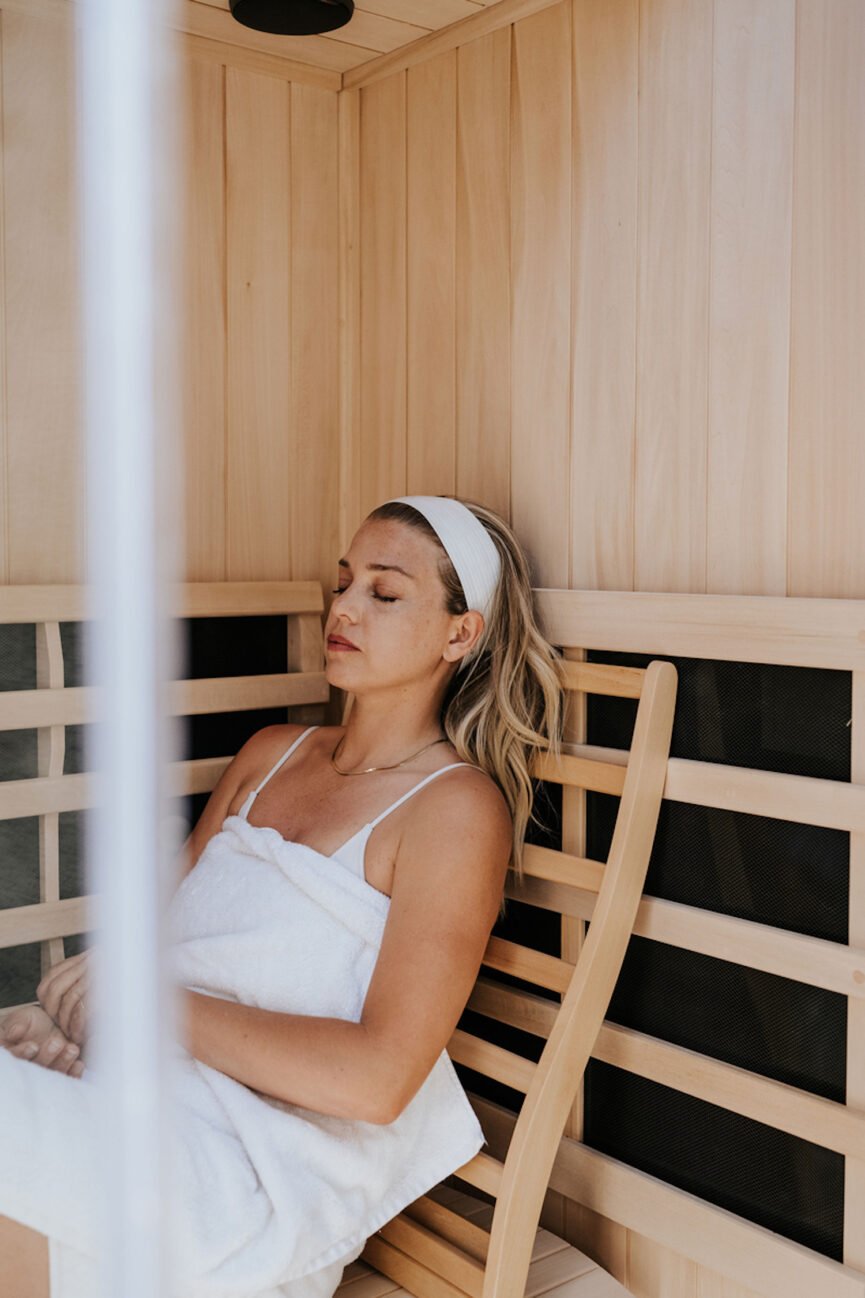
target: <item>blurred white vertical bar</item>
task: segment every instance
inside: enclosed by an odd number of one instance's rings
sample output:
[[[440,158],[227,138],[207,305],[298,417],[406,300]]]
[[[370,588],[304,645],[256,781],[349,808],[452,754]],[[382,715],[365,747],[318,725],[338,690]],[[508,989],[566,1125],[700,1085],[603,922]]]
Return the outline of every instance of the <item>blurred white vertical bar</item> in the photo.
[[[105,1238],[102,1291],[106,1298],[162,1298],[168,1293],[170,1205],[167,1090],[170,1035],[176,1020],[164,959],[164,902],[171,883],[163,784],[172,733],[164,718],[164,681],[173,673],[176,655],[169,627],[166,591],[177,576],[177,483],[174,362],[180,341],[169,336],[180,314],[169,299],[174,282],[169,214],[176,184],[172,138],[178,124],[170,101],[175,82],[167,5],[157,0],[80,0],[80,132],[84,310],[89,583],[95,594],[87,646],[91,677],[101,695],[101,721],[92,728],[88,765],[97,775],[99,797],[88,837],[88,889],[98,897],[94,949],[93,1032],[88,1063],[104,1092],[103,1191]]]

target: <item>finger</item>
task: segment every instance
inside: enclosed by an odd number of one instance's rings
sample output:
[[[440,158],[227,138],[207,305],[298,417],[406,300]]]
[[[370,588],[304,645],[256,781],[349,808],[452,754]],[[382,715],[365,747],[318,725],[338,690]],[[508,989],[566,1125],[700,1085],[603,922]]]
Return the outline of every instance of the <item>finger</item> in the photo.
[[[66,1044],[49,1067],[59,1072],[68,1073],[71,1067],[77,1059],[79,1055],[79,1048],[71,1042]]]
[[[82,967],[87,951],[77,956],[61,961],[48,972],[37,986],[37,998],[52,1018],[65,991],[77,981],[82,972]]]
[[[86,1004],[83,996],[78,1002],[71,1015],[68,1029],[66,1034],[69,1039],[79,1045],[83,1045],[86,1038],[87,1019]]]
[[[83,1062],[79,1057],[72,1065],[69,1070],[69,1075],[78,1078],[82,1077],[85,1067]]]
[[[3,1036],[6,1041],[11,1043],[20,1042],[25,1033],[27,1025],[23,1019],[19,1019],[7,1025],[3,1024]]]
[[[39,1047],[37,1043],[30,1041],[26,1041],[7,1048],[16,1057],[28,1060],[34,1060],[39,1051]]]
[[[56,1018],[56,1022],[68,1038],[73,1039],[73,1024],[76,1014],[80,1017],[85,989],[82,980],[66,992],[61,1002]]]
[[[67,1043],[65,1036],[55,1029],[44,1040],[34,1060],[43,1067],[53,1068],[63,1052]]]
[[[65,994],[76,985],[82,976],[80,965],[65,962],[58,966],[56,976],[52,978],[46,978],[37,988],[37,995],[43,1007],[50,1016],[56,1020],[60,1005]]]

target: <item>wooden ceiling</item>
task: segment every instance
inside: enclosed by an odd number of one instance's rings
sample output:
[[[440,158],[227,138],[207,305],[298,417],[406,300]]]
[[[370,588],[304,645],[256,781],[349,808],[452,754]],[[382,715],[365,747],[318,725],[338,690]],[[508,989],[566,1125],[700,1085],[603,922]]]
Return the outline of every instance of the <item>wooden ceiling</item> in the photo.
[[[260,54],[289,61],[298,68],[319,69],[318,83],[342,88],[362,84],[417,58],[431,56],[446,30],[445,46],[453,46],[457,34],[449,31],[458,25],[460,41],[547,6],[552,0],[355,0],[355,12],[350,22],[334,32],[300,37],[274,35],[255,31],[237,22],[230,13],[229,0],[181,0],[177,6],[175,24],[197,41],[206,40],[243,47]]]

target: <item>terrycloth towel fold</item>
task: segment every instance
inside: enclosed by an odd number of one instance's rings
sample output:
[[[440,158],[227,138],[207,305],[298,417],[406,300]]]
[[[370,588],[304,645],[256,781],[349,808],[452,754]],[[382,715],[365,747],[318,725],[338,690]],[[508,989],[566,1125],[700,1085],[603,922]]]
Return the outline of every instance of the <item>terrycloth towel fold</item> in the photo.
[[[479,1151],[485,1141],[482,1130],[445,1050],[404,1112],[389,1125],[333,1117],[267,1097],[181,1052],[176,1064],[180,1141],[173,1157],[177,1209],[182,1218],[179,1298],[329,1298],[338,1284],[343,1263],[359,1253],[369,1235]],[[336,860],[231,815],[178,888],[169,910],[174,974],[184,987],[266,1009],[359,1021],[391,900]],[[98,1130],[93,1084],[49,1072],[0,1052],[13,1067],[8,1078],[0,1063],[2,1123],[23,1123],[24,1134],[0,1173],[0,1211],[55,1237],[51,1262],[58,1275],[77,1260],[62,1251],[69,1245],[88,1254],[94,1246],[92,1209],[83,1204],[88,1135]],[[64,1139],[76,1162],[63,1167]],[[78,1132],[71,1146],[65,1131],[71,1122]],[[10,1110],[7,1091],[18,1096]]]

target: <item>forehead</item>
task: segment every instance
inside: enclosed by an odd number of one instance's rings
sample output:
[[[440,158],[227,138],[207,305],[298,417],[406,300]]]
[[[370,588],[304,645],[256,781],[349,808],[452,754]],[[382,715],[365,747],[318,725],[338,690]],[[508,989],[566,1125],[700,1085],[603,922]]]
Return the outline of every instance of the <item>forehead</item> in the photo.
[[[371,564],[396,565],[403,569],[419,582],[431,577],[437,577],[439,548],[432,540],[410,525],[394,520],[368,520],[361,525],[343,556],[352,568],[363,569]]]

